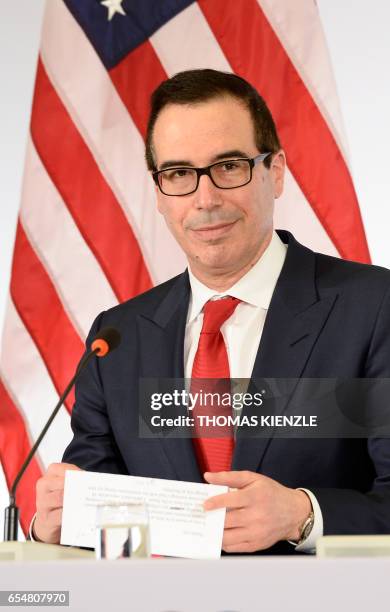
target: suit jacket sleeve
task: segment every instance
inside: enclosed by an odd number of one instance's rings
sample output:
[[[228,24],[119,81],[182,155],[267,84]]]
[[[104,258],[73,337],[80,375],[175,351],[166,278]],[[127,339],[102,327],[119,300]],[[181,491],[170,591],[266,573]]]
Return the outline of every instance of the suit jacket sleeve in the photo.
[[[74,437],[64,453],[62,461],[74,464],[83,469],[99,472],[123,474],[129,474],[116,444],[108,416],[99,369],[99,358],[91,360],[76,385],[76,401],[73,409],[71,424]],[[103,312],[94,321],[86,342],[87,347],[90,347],[92,340],[100,328]]]
[[[363,492],[347,489],[321,488],[311,487],[318,501],[323,515],[324,527],[324,535],[333,534],[381,534],[390,533],[390,438],[378,438],[370,437],[367,442],[368,455],[372,461],[376,476],[369,491]],[[367,356],[365,378],[390,378],[390,290],[388,290],[382,302],[373,330]],[[386,380],[386,388],[390,387]],[[374,411],[376,406],[371,406]]]

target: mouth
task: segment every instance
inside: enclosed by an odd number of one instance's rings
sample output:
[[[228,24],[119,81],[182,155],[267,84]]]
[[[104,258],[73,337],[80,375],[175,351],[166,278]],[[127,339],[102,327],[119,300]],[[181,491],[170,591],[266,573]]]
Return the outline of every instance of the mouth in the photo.
[[[234,222],[216,224],[216,225],[205,226],[198,228],[192,230],[196,236],[202,240],[206,241],[213,240],[223,237],[230,233],[237,221],[232,221]]]

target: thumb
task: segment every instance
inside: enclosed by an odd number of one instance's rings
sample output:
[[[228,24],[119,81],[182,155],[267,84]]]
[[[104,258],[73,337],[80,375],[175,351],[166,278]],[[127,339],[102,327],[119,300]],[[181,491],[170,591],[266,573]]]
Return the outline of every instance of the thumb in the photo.
[[[259,474],[254,472],[246,471],[226,471],[222,472],[204,472],[204,478],[209,484],[213,484],[227,486],[230,488],[235,488],[239,489],[244,487],[250,484],[255,480],[259,478]]]

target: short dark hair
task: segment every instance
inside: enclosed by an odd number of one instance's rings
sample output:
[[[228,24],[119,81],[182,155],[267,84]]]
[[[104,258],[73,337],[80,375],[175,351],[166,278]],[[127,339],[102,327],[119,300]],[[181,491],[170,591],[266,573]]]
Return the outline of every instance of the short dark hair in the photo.
[[[220,97],[231,96],[242,102],[250,112],[254,126],[256,146],[260,152],[267,152],[276,153],[281,147],[275,124],[271,114],[264,100],[252,85],[236,74],[223,72],[211,69],[196,69],[181,72],[164,81],[156,88],[151,97],[151,106],[147,129],[145,149],[145,155],[148,169],[152,171],[157,170],[153,156],[152,143],[153,132],[156,120],[164,107],[170,104],[187,104],[204,102]],[[271,159],[269,156],[264,162],[265,166],[270,167]]]

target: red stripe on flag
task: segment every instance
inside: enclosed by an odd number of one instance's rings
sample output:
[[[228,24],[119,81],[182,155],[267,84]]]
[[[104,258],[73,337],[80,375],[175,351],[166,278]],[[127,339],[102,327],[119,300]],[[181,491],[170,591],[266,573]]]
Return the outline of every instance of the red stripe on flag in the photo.
[[[78,362],[84,350],[84,346],[69,319],[56,292],[55,288],[46,271],[31,246],[20,222],[19,222],[16,235],[13,259],[10,292],[17,311],[25,326],[35,343],[43,359],[58,394],[62,393],[74,374]],[[70,413],[74,402],[74,394],[73,389],[66,403],[67,407]]]
[[[152,283],[137,241],[129,224],[111,189],[102,175],[91,153],[76,128],[50,81],[40,60],[38,66],[36,84],[32,111],[31,130],[35,146],[48,173],[67,206],[86,242],[98,261],[119,300],[123,301],[150,288]],[[83,180],[76,180],[79,175]]]
[[[21,466],[32,446],[22,417],[0,378],[0,459],[4,472],[8,488],[10,489]],[[16,503],[20,511],[20,520],[25,536],[28,532],[30,522],[35,511],[35,483],[42,473],[36,458],[33,458],[21,480],[17,490]]]
[[[124,104],[128,110],[133,120],[141,134],[145,138],[150,105],[150,95],[154,90],[167,76],[152,46],[149,41],[146,41],[129,54],[109,72],[111,78]]]
[[[266,100],[277,124],[283,146],[286,151],[289,167],[299,185],[342,257],[368,263],[370,258],[359,207],[350,174],[332,134],[315,103],[266,18],[256,0],[246,0],[244,11],[241,4],[233,0],[199,0],[199,4],[206,18],[233,70],[251,82]]]

